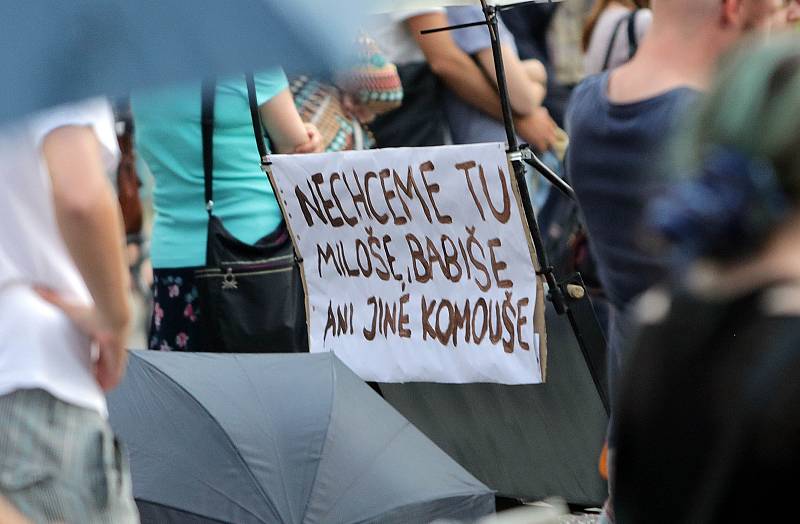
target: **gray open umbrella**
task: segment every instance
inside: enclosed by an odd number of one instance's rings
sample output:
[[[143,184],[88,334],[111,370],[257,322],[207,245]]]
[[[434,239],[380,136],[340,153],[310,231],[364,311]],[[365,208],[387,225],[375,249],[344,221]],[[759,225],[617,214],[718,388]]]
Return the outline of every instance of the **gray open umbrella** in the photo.
[[[110,424],[129,450],[134,493],[144,522],[207,523],[215,522],[262,523],[428,522],[441,518],[473,519],[494,511],[494,493],[464,470],[379,397],[331,353],[295,355],[242,355],[133,352],[124,382],[109,395]]]
[[[23,115],[34,110],[101,94],[124,95],[132,89],[184,80],[198,80],[209,75],[234,74],[276,64],[297,67],[305,71],[327,70],[334,66],[355,38],[364,0],[317,1],[313,0],[35,0],[16,1],[0,1],[0,120]]]

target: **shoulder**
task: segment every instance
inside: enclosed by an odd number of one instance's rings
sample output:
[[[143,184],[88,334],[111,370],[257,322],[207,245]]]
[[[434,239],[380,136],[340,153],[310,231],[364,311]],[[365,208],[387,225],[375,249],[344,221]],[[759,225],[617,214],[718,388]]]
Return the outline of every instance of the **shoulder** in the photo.
[[[614,29],[616,25],[631,13],[629,8],[621,6],[613,6],[605,9],[598,18],[596,23],[595,32],[601,35],[606,35],[602,38],[607,38]]]
[[[600,87],[605,81],[606,73],[598,73],[587,77],[578,84],[573,91],[573,97],[581,97],[596,90],[600,89]]]
[[[55,128],[67,125],[91,125],[113,121],[112,109],[109,102],[103,98],[98,98],[60,106],[43,111],[37,114],[31,119],[30,123],[33,128],[44,133]]]
[[[257,72],[253,74],[254,83],[256,89],[257,101],[259,105],[272,98],[284,89],[288,87],[288,80],[285,74],[281,68],[276,67]],[[217,94],[223,93],[232,94],[247,100],[247,86],[244,75],[239,75],[234,77],[230,77],[218,83]]]
[[[636,34],[640,39],[644,37],[652,24],[653,19],[652,10],[644,8],[637,11],[635,18],[635,24]]]
[[[574,89],[569,102],[566,116],[567,130],[571,135],[570,127],[577,121],[583,118],[587,111],[592,112],[597,105],[606,99],[605,92],[605,88],[608,76],[606,72],[602,72],[586,78]]]
[[[460,49],[466,53],[472,55],[492,46],[486,26],[476,26],[457,30],[450,33],[453,39]],[[448,22],[451,25],[457,25],[469,23],[481,20],[484,16],[479,6],[457,6],[447,8]]]
[[[112,107],[106,98],[95,98],[79,102],[65,105],[43,111],[32,118],[29,125],[36,143],[40,144],[50,132],[60,127],[69,126],[78,126],[91,128],[95,135],[101,147],[102,159],[107,169],[114,170],[119,153],[116,139],[115,122]]]
[[[274,67],[274,68],[262,71],[254,74],[254,82],[261,96],[261,89],[267,89],[273,93],[281,90],[288,86],[288,80],[283,70],[278,67]]]

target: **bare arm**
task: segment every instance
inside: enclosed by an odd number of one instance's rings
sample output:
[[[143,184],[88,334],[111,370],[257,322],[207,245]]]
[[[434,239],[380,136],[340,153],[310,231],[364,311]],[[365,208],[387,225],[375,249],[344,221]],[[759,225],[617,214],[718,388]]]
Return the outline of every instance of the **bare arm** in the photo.
[[[517,115],[524,116],[532,114],[535,108],[540,106],[546,94],[546,90],[543,84],[534,81],[512,48],[502,45],[501,50],[512,109]],[[495,86],[497,85],[497,80],[492,49],[488,47],[478,52],[476,56],[483,68],[489,75]]]
[[[94,340],[99,348],[99,356],[94,365],[94,373],[99,385],[105,390],[115,387],[123,377],[127,353],[125,348],[130,322],[130,312],[127,297],[129,273],[126,262],[123,242],[124,234],[120,210],[103,166],[99,142],[89,127],[68,126],[59,128],[49,133],[43,142],[43,154],[51,177],[56,218],[68,250],[87,286],[96,305],[88,307],[71,303],[69,299],[47,290],[40,291],[43,297],[62,309],[80,329]]]
[[[417,41],[434,73],[441,79],[448,88],[465,101],[487,114],[499,120],[502,116],[499,97],[494,86],[492,86],[476,63],[456,45],[451,36],[446,32],[421,35],[420,30],[448,26],[448,21],[445,13],[430,13],[409,18],[405,23]]]
[[[0,498],[0,522],[7,524],[30,524],[30,521],[20,514],[8,501],[1,497]]]
[[[101,160],[100,146],[91,128],[70,126],[56,129],[47,136],[43,144],[43,152],[51,176],[57,221],[68,249],[92,296],[97,307],[112,327],[121,328],[127,325],[130,315],[127,299],[128,273],[123,244],[124,231],[118,205]]]
[[[275,151],[279,153],[292,153],[309,142],[309,133],[296,108],[291,93],[287,88],[260,106],[260,111],[264,126],[268,129]]]
[[[546,89],[548,78],[547,71],[543,63],[536,59],[521,60],[522,66],[530,79],[534,82],[542,85]]]
[[[409,29],[415,36],[432,69],[452,91],[464,100],[495,119],[502,120],[502,112],[496,87],[489,82],[481,70],[469,56],[460,49],[446,32],[421,35],[419,31],[429,28],[447,26],[447,16],[441,13],[432,13],[409,18],[406,22]],[[517,132],[524,140],[542,150],[547,149],[553,141],[555,125],[546,110],[538,105],[529,106],[528,113],[515,116]]]

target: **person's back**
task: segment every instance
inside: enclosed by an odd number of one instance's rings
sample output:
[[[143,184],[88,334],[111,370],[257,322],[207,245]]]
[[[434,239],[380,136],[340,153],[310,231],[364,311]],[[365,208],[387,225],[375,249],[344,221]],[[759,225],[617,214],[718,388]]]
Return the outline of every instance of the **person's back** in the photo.
[[[669,303],[669,315],[655,323],[645,325],[627,364],[636,371],[625,375],[620,388],[615,466],[615,506],[618,521],[659,523],[690,522],[764,522],[782,517],[780,505],[794,495],[796,485],[789,481],[800,463],[800,421],[793,415],[800,400],[800,309],[797,305],[800,288],[796,282],[772,283],[730,298],[684,291],[669,297],[657,290],[642,300]],[[785,303],[786,295],[795,297],[789,310]]]
[[[591,247],[598,264],[598,271],[607,296],[618,313],[623,312],[631,300],[663,276],[665,266],[663,261],[643,251],[639,246],[639,219],[648,200],[662,191],[667,185],[659,162],[676,119],[696,96],[696,91],[681,87],[670,90],[660,95],[632,103],[614,103],[607,95],[609,74],[605,73],[588,78],[575,91],[568,115],[568,133],[572,142],[567,155],[568,172],[577,194],[591,241]]]
[[[155,178],[154,197],[155,218],[153,229],[152,259],[155,268],[170,268],[202,266],[205,262],[207,216],[203,192],[203,160],[200,119],[201,107],[200,84],[163,89],[148,93],[136,93],[131,99],[136,128],[136,143],[138,151]],[[215,133],[214,167],[215,209],[225,220],[232,233],[246,242],[252,243],[274,229],[283,218],[268,181],[259,168],[259,158],[245,88],[244,77],[219,82],[216,91],[214,123]],[[279,70],[255,75],[258,102],[262,104],[289,86],[285,77]]]
[[[586,224],[600,279],[613,307],[609,339],[611,385],[620,357],[619,352],[628,331],[625,313],[631,301],[663,276],[665,262],[653,258],[638,243],[642,209],[667,182],[663,177],[661,153],[668,142],[673,125],[680,112],[688,106],[698,91],[706,86],[719,56],[732,45],[748,30],[757,26],[772,13],[766,9],[754,9],[763,4],[774,4],[773,0],[752,0],[748,3],[717,2],[713,0],[657,0],[653,4],[654,21],[650,34],[633,60],[610,72],[588,78],[576,91],[572,99],[567,129],[572,142],[567,157],[567,170],[576,192]]]
[[[149,340],[149,349],[196,351],[212,349],[201,308],[195,270],[206,265],[210,218],[206,208],[201,117],[203,104],[201,82],[188,85],[137,93],[132,96],[132,107],[136,128],[136,142],[138,151],[154,176],[153,194],[155,217],[152,235],[153,293],[154,301]],[[282,224],[282,214],[267,177],[262,173],[244,74],[215,82],[211,131],[213,147],[209,189],[213,191],[212,210],[235,240],[251,245],[275,231]],[[279,68],[253,75],[256,103],[262,120],[269,133],[269,148],[274,153],[312,152],[322,145],[314,126],[304,125],[294,105],[285,75]]]

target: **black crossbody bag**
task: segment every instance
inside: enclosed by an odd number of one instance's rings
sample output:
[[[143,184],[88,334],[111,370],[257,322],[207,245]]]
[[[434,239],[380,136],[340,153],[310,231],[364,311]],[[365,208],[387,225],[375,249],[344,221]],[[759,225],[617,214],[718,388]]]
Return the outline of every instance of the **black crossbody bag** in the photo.
[[[225,228],[221,219],[214,212],[213,187],[213,149],[214,109],[216,81],[203,82],[201,114],[205,200],[208,217],[206,267],[195,272],[202,314],[201,321],[208,345],[206,351],[245,353],[308,352],[308,342],[304,295],[298,260],[284,221],[271,233],[251,245],[237,239]],[[248,74],[246,78],[249,103],[256,144],[263,169],[269,164],[257,101],[253,76]]]

